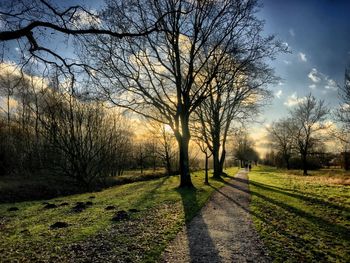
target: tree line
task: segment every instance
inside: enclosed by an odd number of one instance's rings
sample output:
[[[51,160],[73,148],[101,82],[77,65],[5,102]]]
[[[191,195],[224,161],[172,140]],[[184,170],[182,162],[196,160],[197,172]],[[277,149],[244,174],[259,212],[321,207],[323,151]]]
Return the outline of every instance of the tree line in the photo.
[[[122,1],[106,1],[101,10],[93,12],[79,6],[63,8],[45,0],[22,1],[16,6],[10,3],[3,4],[1,19],[5,27],[0,34],[2,44],[17,39],[23,55],[23,68],[34,61],[46,68],[40,72],[59,71],[62,78],[60,84],[70,83],[71,87],[68,92],[49,92],[50,96],[57,96],[60,102],[45,106],[45,115],[37,117],[48,142],[55,145],[62,156],[54,159],[58,167],[70,167],[80,171],[71,176],[93,177],[105,172],[106,166],[120,165],[113,156],[122,154],[123,147],[116,146],[115,141],[128,144],[128,134],[118,118],[105,113],[96,101],[100,101],[129,110],[151,120],[170,128],[177,143],[178,163],[180,178],[180,187],[192,187],[190,171],[190,139],[198,138],[213,157],[214,177],[221,177],[226,156],[226,144],[233,127],[254,117],[271,96],[267,86],[277,80],[267,61],[273,59],[280,52],[285,52],[288,48],[272,36],[264,36],[263,31],[264,22],[255,17],[260,5],[256,0],[191,1],[181,0],[148,1],[144,0]],[[76,56],[67,59],[46,45],[48,33],[74,36]],[[75,163],[82,158],[86,163]],[[94,163],[99,164],[98,168],[90,166]],[[81,99],[86,96],[88,101]]]
[[[155,123],[148,124],[149,139],[135,140],[135,128],[122,112],[106,106],[105,102],[83,99],[73,92],[69,83],[62,84],[56,77],[50,78],[48,82],[41,78],[18,72],[12,65],[2,65],[0,77],[1,110],[0,121],[0,175],[17,174],[25,176],[29,176],[40,173],[71,178],[82,186],[88,188],[94,183],[103,181],[107,177],[122,175],[125,170],[140,169],[142,174],[144,169],[151,169],[155,170],[161,167],[166,167],[167,174],[172,174],[178,171],[176,152],[174,148],[174,138],[161,124]]]
[[[342,161],[345,169],[349,169],[348,165],[344,163],[348,163],[349,139],[349,127],[350,99],[349,95],[350,87],[350,76],[348,68],[345,72],[345,80],[343,85],[339,87],[340,102],[338,108],[332,112],[326,104],[324,100],[318,100],[311,94],[300,100],[299,104],[294,109],[290,111],[288,116],[272,123],[272,125],[267,129],[270,142],[275,152],[269,152],[265,158],[265,164],[275,165],[288,168],[301,168],[306,176],[310,168],[319,168],[325,166],[330,166],[332,161],[337,158],[337,154],[328,152],[327,153],[326,146],[327,141],[332,140],[336,140],[341,145]],[[331,117],[340,127],[334,128],[329,121]]]

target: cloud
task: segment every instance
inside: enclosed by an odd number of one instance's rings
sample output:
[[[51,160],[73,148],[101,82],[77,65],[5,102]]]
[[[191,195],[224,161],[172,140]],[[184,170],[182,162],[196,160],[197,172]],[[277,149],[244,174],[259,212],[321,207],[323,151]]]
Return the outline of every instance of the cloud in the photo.
[[[86,12],[82,10],[78,10],[74,15],[73,20],[74,25],[78,27],[85,26],[97,26],[102,23],[101,22],[100,18],[98,16],[96,11],[94,10],[89,10],[89,13]]]
[[[334,80],[327,77],[326,78],[327,83],[324,87],[325,89],[330,90],[336,90],[338,89],[338,85],[337,84],[335,80],[334,82]]]
[[[305,101],[306,99],[306,97],[300,97],[302,98],[297,97],[296,93],[294,93],[290,96],[288,96],[287,100],[283,103],[288,107],[292,107],[297,105]]]
[[[306,54],[301,52],[299,52],[298,55],[299,59],[304,62],[307,62]]]
[[[308,77],[311,81],[315,83],[319,83],[321,80],[322,74],[319,73],[316,68],[312,68],[312,69],[308,75]]]
[[[289,50],[290,48],[289,44],[287,42],[283,42],[282,44],[285,48]]]
[[[295,37],[295,33],[293,28],[292,28],[290,29],[289,30],[289,34],[293,37]]]
[[[291,64],[291,61],[285,60],[282,61],[287,65]]]
[[[283,91],[282,90],[278,90],[275,94],[275,95],[277,98],[281,98],[281,97],[283,93]]]
[[[324,74],[320,72],[315,68],[312,68],[312,69],[308,75],[308,77],[313,83],[309,85],[310,90],[311,89],[316,89],[317,87],[321,87],[325,88],[321,91],[325,94],[330,91],[334,91],[338,89],[338,86],[335,80]]]
[[[310,87],[308,88],[312,89],[316,89],[317,86],[314,84],[312,84],[308,86]]]

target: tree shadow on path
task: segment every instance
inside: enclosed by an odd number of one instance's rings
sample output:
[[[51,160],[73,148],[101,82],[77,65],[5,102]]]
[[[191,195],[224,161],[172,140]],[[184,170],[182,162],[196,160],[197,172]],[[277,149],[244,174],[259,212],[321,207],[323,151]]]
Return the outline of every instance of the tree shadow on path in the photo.
[[[219,253],[215,244],[212,238],[211,238],[207,223],[205,221],[201,212],[200,213],[201,207],[197,200],[198,190],[194,188],[180,189],[180,188],[176,191],[181,195],[184,212],[185,216],[186,226],[186,232],[188,243],[190,262],[208,262],[218,263],[222,262]]]

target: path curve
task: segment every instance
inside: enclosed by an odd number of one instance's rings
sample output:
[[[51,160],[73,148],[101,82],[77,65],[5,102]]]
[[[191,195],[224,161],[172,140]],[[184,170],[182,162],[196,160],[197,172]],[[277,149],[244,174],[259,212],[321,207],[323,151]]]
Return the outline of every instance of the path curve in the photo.
[[[177,263],[182,262],[220,263],[233,262],[270,262],[267,252],[262,243],[254,227],[249,209],[250,196],[248,182],[248,173],[242,170],[231,180],[226,185],[215,192],[208,203],[194,219],[188,224],[184,228],[176,237],[166,249],[162,256],[161,262]]]

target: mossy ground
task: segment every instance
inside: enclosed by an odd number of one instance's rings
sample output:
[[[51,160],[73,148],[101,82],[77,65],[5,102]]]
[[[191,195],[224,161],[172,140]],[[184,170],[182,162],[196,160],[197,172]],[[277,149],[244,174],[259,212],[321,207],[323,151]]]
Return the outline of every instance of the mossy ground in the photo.
[[[44,200],[0,205],[0,261],[9,262],[16,261],[27,262],[50,261],[71,261],[76,262],[90,260],[117,259],[123,262],[155,262],[167,244],[183,226],[185,222],[190,220],[206,202],[214,190],[211,186],[204,185],[204,172],[196,172],[191,176],[196,189],[178,189],[179,180],[177,176],[166,177],[149,181],[139,182],[114,187],[100,192],[88,193],[57,198],[45,201],[58,205],[55,209],[44,209]],[[117,210],[136,209],[140,212],[128,212],[131,219],[118,222],[110,221]],[[76,202],[86,202],[90,200],[94,204],[81,212],[73,212],[72,208]],[[69,223],[69,227],[58,229],[50,229],[51,225],[58,221]],[[223,186],[228,177],[221,181],[215,180],[210,180],[210,184],[216,188]],[[234,175],[239,169],[233,168],[226,171],[229,175]],[[115,210],[105,210],[105,206],[116,206]],[[12,206],[19,207],[18,211],[7,211]],[[63,202],[70,203],[66,206],[59,206]]]
[[[251,210],[255,224],[262,238],[275,262],[350,262],[350,187],[347,183],[350,177],[350,173],[328,170],[314,171],[308,176],[303,176],[295,171],[281,170],[269,167],[257,167],[249,174],[250,188],[252,195]]]

